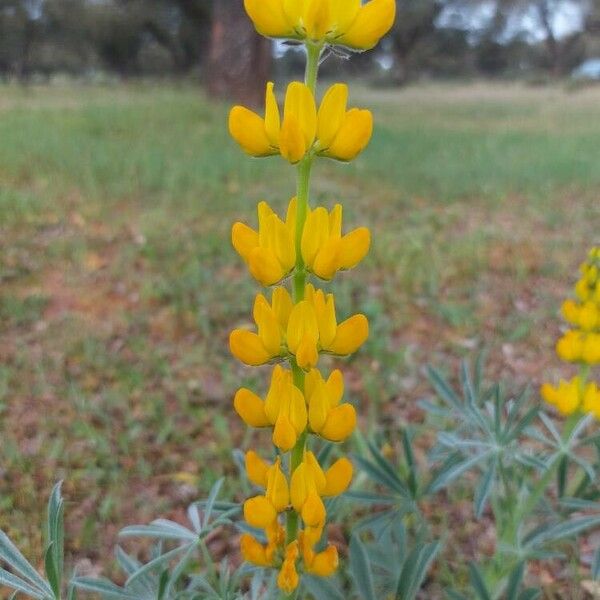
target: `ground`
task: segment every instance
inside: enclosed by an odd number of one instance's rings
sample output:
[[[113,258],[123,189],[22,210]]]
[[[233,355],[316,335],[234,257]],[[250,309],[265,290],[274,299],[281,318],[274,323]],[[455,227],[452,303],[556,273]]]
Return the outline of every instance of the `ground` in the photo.
[[[226,135],[226,105],[211,104],[194,85],[138,85],[110,87],[67,86],[0,89],[0,524],[31,556],[39,556],[42,504],[55,480],[65,479],[70,555],[80,564],[110,573],[110,557],[119,528],[160,516],[180,518],[187,503],[203,495],[215,480],[226,475],[226,494],[243,497],[231,450],[249,445],[251,437],[233,414],[230,398],[239,384],[263,386],[263,374],[240,367],[226,350],[229,329],[249,321],[254,286],[228,242],[231,223],[240,219],[254,225],[256,200],[265,199],[282,210],[294,190],[293,170],[279,158],[249,161]],[[589,245],[600,240],[600,89],[530,88],[511,84],[431,85],[396,90],[356,87],[351,102],[373,109],[377,126],[369,149],[352,166],[324,161],[316,165],[312,202],[344,202],[346,227],[367,224],[374,235],[370,258],[335,283],[340,314],[363,309],[371,319],[372,338],[355,359],[338,363],[349,379],[349,398],[357,404],[365,436],[381,429],[392,433],[408,422],[418,427],[426,417],[415,403],[431,393],[422,371],[428,362],[453,375],[459,360],[487,352],[487,378],[503,380],[510,388],[533,387],[561,371],[552,349],[561,326],[558,311]]]

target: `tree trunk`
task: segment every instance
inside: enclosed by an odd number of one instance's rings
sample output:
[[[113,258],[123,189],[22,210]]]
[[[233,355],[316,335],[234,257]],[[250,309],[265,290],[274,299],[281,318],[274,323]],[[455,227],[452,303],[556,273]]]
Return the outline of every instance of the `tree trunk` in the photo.
[[[244,10],[242,0],[218,0],[214,5],[210,49],[207,70],[207,87],[209,95],[216,98],[225,98],[254,106],[262,106],[265,90],[265,84],[269,76],[272,59],[270,41],[258,36]]]

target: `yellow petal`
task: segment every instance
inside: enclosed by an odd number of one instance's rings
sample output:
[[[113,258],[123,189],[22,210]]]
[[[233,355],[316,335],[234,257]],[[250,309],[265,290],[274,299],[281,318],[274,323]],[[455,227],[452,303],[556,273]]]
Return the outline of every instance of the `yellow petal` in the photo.
[[[245,456],[245,464],[247,475],[250,481],[256,485],[267,488],[267,476],[271,466],[265,461],[254,451],[248,451]]]
[[[345,440],[353,431],[356,425],[356,411],[352,405],[345,403],[335,408],[330,411],[326,423],[319,433],[325,439],[335,442],[340,442]]]
[[[265,302],[260,302],[255,305],[254,316],[258,330],[258,334],[263,344],[266,351],[273,357],[280,353],[281,341],[281,331],[277,316],[270,306]]]
[[[369,330],[368,322],[365,316],[361,314],[357,314],[344,321],[338,326],[335,338],[331,344],[325,348],[329,352],[339,355],[347,355],[356,351],[367,339]]]
[[[274,465],[270,467],[267,477],[267,483],[266,496],[273,505],[278,513],[286,509],[289,503],[289,489],[286,477],[282,471],[280,465],[280,461],[278,458]]]
[[[294,471],[291,477],[290,486],[290,497],[292,505],[297,513],[301,512],[303,506],[309,493],[309,485],[307,471],[307,466],[303,461]]]
[[[280,151],[282,156],[292,164],[299,162],[304,156],[306,152],[306,145],[299,122],[295,116],[285,116],[280,135]]]
[[[329,412],[329,401],[326,392],[325,384],[322,381],[316,385],[309,398],[309,404],[308,417],[311,429],[313,431],[318,433],[324,426]]]
[[[244,363],[251,366],[259,366],[269,361],[272,357],[266,350],[261,340],[258,335],[249,331],[237,329],[231,332],[229,340],[230,350],[233,355],[239,360]]]
[[[325,508],[323,502],[319,496],[315,491],[311,491],[308,495],[306,500],[302,508],[301,513],[302,518],[305,524],[313,527],[322,525],[324,523],[326,516]]]
[[[236,411],[245,423],[251,427],[257,427],[257,428],[269,426],[270,424],[266,414],[263,401],[255,394],[251,391],[245,388],[241,388],[236,393],[234,399],[234,407]]]
[[[325,489],[326,485],[326,480],[325,475],[315,455],[312,451],[307,451],[304,460],[305,464],[306,463],[309,475],[314,484],[314,488],[319,495],[321,495]]]
[[[287,341],[288,347],[292,353],[296,354],[302,342],[306,342],[316,344],[319,334],[318,323],[314,308],[306,299],[296,304],[291,311],[287,327]]]
[[[370,246],[370,232],[367,228],[363,227],[355,230],[343,236],[338,256],[339,264],[342,269],[350,269],[354,267],[365,257],[369,250]]]
[[[325,496],[336,496],[346,491],[352,479],[353,471],[352,463],[347,458],[343,457],[339,459],[325,472],[326,484],[323,494]]]
[[[231,237],[233,246],[240,256],[246,261],[248,261],[251,251],[258,246],[258,236],[257,232],[241,222],[237,222],[233,225]]]
[[[293,29],[290,25],[284,13],[282,0],[244,0],[244,6],[258,33],[266,37],[285,38],[294,37]]]
[[[277,223],[274,227],[275,231],[274,240],[274,249],[278,260],[283,270],[286,274],[294,267],[296,260],[295,241],[294,236],[287,227],[281,220],[277,219]]]
[[[330,375],[326,383],[326,389],[331,409],[340,404],[344,391],[344,381],[342,373],[340,370],[336,369]]]
[[[310,40],[317,41],[322,40],[330,29],[331,25],[330,17],[329,2],[322,0],[306,0],[306,6],[303,20],[307,36]]]
[[[287,20],[294,28],[299,29],[304,16],[305,4],[305,0],[283,0],[283,11]]]
[[[331,36],[327,37],[333,42],[335,38],[344,33],[349,29],[357,17],[361,7],[361,0],[329,0],[331,15]]]
[[[290,385],[291,395],[289,402],[289,420],[299,436],[306,428],[308,418],[305,399],[301,391],[297,387],[293,385]]]
[[[378,42],[391,28],[395,20],[396,6],[396,0],[370,0],[367,4],[363,5],[349,29],[335,42],[348,47],[362,50],[366,50],[374,47]]]
[[[243,534],[240,539],[240,546],[243,558],[246,561],[262,567],[267,567],[272,565],[272,559],[269,559],[265,546],[261,545],[251,534]]]
[[[347,112],[343,123],[339,130],[337,135],[327,150],[323,152],[324,155],[341,161],[349,161],[355,158],[367,145],[371,137],[373,128],[373,121],[371,112],[367,110],[361,110],[355,108]]]
[[[304,145],[305,151],[311,148],[315,139],[317,124],[317,112],[314,97],[311,91],[304,83],[297,82],[293,82],[288,85],[286,94],[284,110],[284,123],[289,118],[293,118],[297,123],[304,138]]]
[[[269,156],[277,152],[271,145],[266,133],[264,120],[260,116],[246,108],[241,106],[234,106],[231,111],[229,117],[229,130],[231,135],[247,154],[257,157]]]
[[[333,294],[327,294],[327,296],[320,290],[314,294],[313,304],[318,326],[319,338],[322,347],[327,348],[332,344],[337,335],[338,328],[335,311],[335,303]]]
[[[323,551],[315,554],[310,564],[307,569],[308,573],[322,577],[330,577],[338,567],[339,561],[337,549],[334,546],[330,545]]]
[[[318,146],[320,150],[325,150],[329,147],[338,133],[345,119],[348,94],[348,87],[344,84],[338,83],[330,87],[326,93],[320,105],[318,113],[318,127],[317,132]]]
[[[299,586],[299,576],[296,569],[295,563],[295,559],[287,559],[283,561],[277,580],[278,587],[284,592],[289,595]]]
[[[256,496],[245,501],[243,508],[244,516],[245,519],[248,524],[254,527],[264,529],[272,524],[277,518],[277,513],[273,505],[269,502],[265,496]]]
[[[281,398],[287,394],[287,389],[289,386],[289,371],[284,370],[280,365],[276,365],[272,372],[270,386],[264,404],[265,412],[271,424],[275,424],[279,415],[282,405]]]
[[[312,266],[312,272],[321,279],[328,280],[332,279],[340,267],[339,255],[341,247],[341,240],[333,239],[329,239],[326,243],[321,246]]]
[[[292,299],[288,291],[283,287],[279,287],[272,291],[272,307],[274,312],[277,317],[280,326],[283,330],[287,329],[289,319],[293,304]]]
[[[250,272],[255,279],[265,286],[270,286],[275,284],[281,280],[288,272],[282,268],[281,264],[274,253],[264,248],[256,247],[250,254],[248,260],[248,267]]]
[[[318,207],[314,210],[309,212],[304,227],[301,242],[301,249],[304,262],[310,269],[321,246],[325,243],[329,236],[329,217],[325,208]]]
[[[286,452],[292,449],[296,443],[297,439],[297,434],[295,429],[290,421],[289,417],[286,414],[280,413],[276,421],[272,437],[274,445],[283,451]]]
[[[271,146],[275,147],[279,147],[279,138],[281,125],[279,109],[274,92],[274,84],[270,81],[266,86],[265,109],[265,130]]]
[[[318,364],[318,353],[316,341],[313,337],[306,335],[298,347],[296,353],[296,362],[301,369],[306,370],[313,368]]]

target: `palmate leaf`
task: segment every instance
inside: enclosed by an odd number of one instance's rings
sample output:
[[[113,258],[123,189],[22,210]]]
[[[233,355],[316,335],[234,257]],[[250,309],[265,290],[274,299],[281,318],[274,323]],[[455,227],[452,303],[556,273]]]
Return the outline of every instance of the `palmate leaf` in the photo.
[[[338,587],[331,578],[326,578],[310,576],[303,576],[302,583],[304,589],[317,600],[346,600],[347,596]]]
[[[468,457],[462,461],[457,455],[451,462],[449,461],[440,468],[434,476],[428,487],[428,493],[436,493],[446,487],[461,475],[481,462],[487,459],[491,454],[491,450],[487,450],[476,455]]]
[[[62,481],[56,484],[51,493],[48,504],[47,519],[47,530],[48,550],[50,553],[46,558],[46,574],[49,580],[57,598],[60,598],[60,592],[62,585],[62,577],[64,569],[64,502],[61,493]],[[48,567],[53,571],[52,576],[48,571]]]

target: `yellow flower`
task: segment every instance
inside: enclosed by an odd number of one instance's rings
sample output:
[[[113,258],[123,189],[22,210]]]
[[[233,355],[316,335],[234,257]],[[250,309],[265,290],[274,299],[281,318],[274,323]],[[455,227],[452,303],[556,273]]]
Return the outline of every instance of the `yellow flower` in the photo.
[[[314,154],[348,162],[356,157],[367,145],[372,135],[373,123],[370,111],[355,108],[346,110],[348,93],[347,86],[343,84],[335,84],[326,92],[317,114],[315,99],[311,91],[304,83],[293,82],[288,85],[286,92],[282,122],[274,92],[273,83],[267,83],[264,118],[242,106],[236,106],[231,109],[229,120],[229,129],[232,136],[245,151],[252,156],[261,157],[279,154],[294,165],[308,154]]]
[[[291,594],[297,587],[299,583],[299,576],[296,569],[296,563],[299,553],[297,539],[288,545],[286,549],[284,559],[277,580],[279,588],[288,594]]]
[[[268,37],[305,40],[315,43],[324,43],[332,45],[339,45],[358,50],[365,50],[374,47],[389,30],[394,23],[396,6],[395,0],[371,0],[363,5],[360,0],[244,0],[245,8],[259,33]]]
[[[569,330],[561,337],[557,343],[556,348],[557,355],[563,360],[567,362],[577,362],[581,360],[582,356],[584,336],[579,331],[573,330]]]
[[[289,205],[285,222],[276,215],[266,202],[259,202],[258,207],[258,232],[240,222],[236,222],[232,228],[232,243],[235,249],[246,262],[252,275],[263,285],[269,286],[278,282],[290,273],[296,263],[295,238],[295,232],[296,202],[293,198]]]
[[[323,551],[317,553],[309,546],[303,547],[303,558],[306,569],[309,574],[325,577],[331,576],[337,568],[339,563],[338,553],[336,547],[331,544]]]
[[[349,161],[355,158],[367,145],[372,135],[373,123],[371,111],[354,108],[347,111],[348,87],[344,84],[338,83],[330,87],[323,98],[318,113],[316,152],[320,155],[343,161]]]
[[[541,391],[542,398],[547,402],[555,406],[562,415],[571,415],[579,409],[581,402],[581,382],[579,377],[575,377],[570,381],[560,380],[558,388],[546,383],[542,386]]]
[[[294,447],[298,438],[306,428],[307,422],[307,413],[305,401],[301,391],[293,384],[291,372],[277,365],[272,372],[270,388],[264,401],[250,390],[242,387],[236,394],[234,400],[234,407],[244,422],[251,427],[266,427],[273,426],[273,443],[284,452]]]
[[[289,489],[286,477],[281,469],[280,459],[278,457],[276,462],[267,469],[265,483],[266,490],[264,495],[259,495],[246,500],[243,509],[245,519],[251,526],[259,528],[266,529],[273,526],[277,519],[277,514],[285,510],[289,503]]]
[[[307,451],[302,462],[293,472],[290,483],[290,499],[293,507],[301,516],[306,526],[313,528],[322,529],[325,523],[326,513],[321,497],[337,495],[346,490],[352,478],[352,464],[345,458],[341,458],[337,461],[324,473],[313,452]]]
[[[282,546],[285,540],[285,532],[283,528],[279,523],[276,522],[265,529],[267,540],[267,544],[263,545],[250,534],[243,534],[240,540],[241,552],[245,560],[259,566],[267,567],[274,566],[276,552],[279,547]]]
[[[341,204],[336,204],[330,214],[323,206],[316,208],[308,213],[302,235],[301,246],[302,257],[307,269],[322,279],[329,280],[340,270],[350,269],[357,265],[368,252],[370,244],[370,231],[364,227],[358,228],[343,236],[341,232],[342,218],[342,208]]]
[[[264,364],[277,357],[286,355],[282,346],[284,340],[285,332],[293,304],[290,295],[284,287],[276,287],[272,293],[272,300],[270,304],[262,294],[257,295],[254,305],[253,314],[254,320],[257,326],[257,334],[240,328],[230,332],[230,349],[233,355],[246,364],[256,366]]]
[[[361,314],[354,315],[338,325],[335,312],[335,303],[333,294],[324,294],[322,290],[317,290],[310,284],[306,286],[305,299],[293,306],[290,295],[284,288],[278,287],[273,290],[271,305],[261,293],[256,297],[253,314],[257,327],[257,333],[239,329],[234,330],[230,335],[230,348],[233,355],[246,364],[256,366],[270,361],[277,357],[284,357],[291,353],[300,367],[307,370],[316,366],[320,351],[342,356],[354,353],[368,338],[368,322],[365,316]]]
[[[345,403],[340,405],[343,394],[344,385],[342,375],[339,370],[333,370],[326,383],[318,370],[314,369],[307,374],[305,381],[305,395],[308,406],[308,418],[311,430],[329,441],[340,442],[346,439],[354,430],[356,423],[356,411],[351,404]]]
[[[600,390],[597,385],[598,384],[592,382],[587,385],[584,393],[583,400],[583,410],[594,415],[596,419],[600,420]]]

